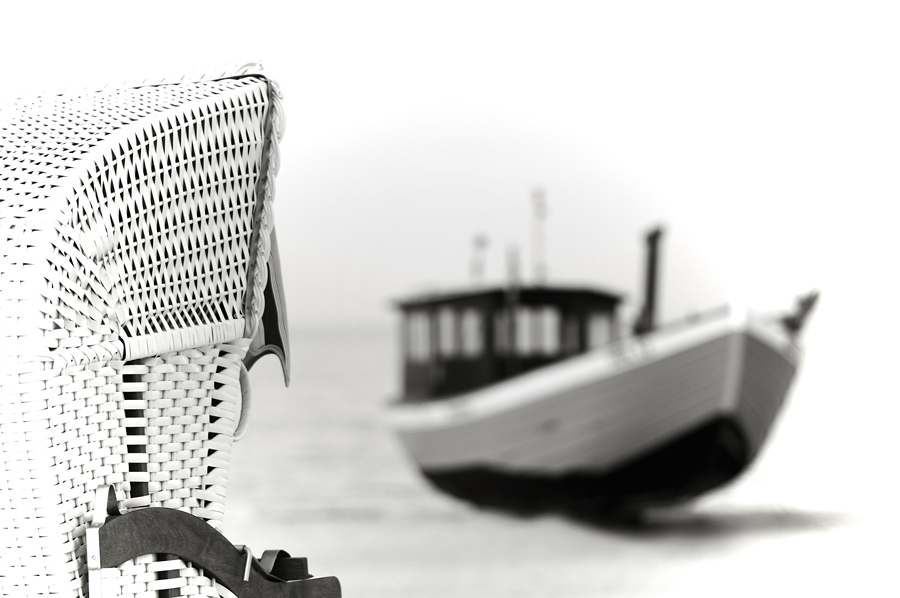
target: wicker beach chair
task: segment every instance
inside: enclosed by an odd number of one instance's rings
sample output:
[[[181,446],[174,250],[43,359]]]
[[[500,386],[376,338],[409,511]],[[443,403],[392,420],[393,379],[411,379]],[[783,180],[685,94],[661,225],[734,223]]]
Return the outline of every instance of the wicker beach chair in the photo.
[[[279,90],[254,64],[227,72],[192,76],[177,80],[46,95],[0,104],[0,485],[0,591],[3,595],[68,597],[230,595],[336,596],[340,590],[335,578],[308,579],[303,560],[272,552],[257,562],[248,551],[222,542],[229,459],[248,392],[245,369],[266,352],[278,355],[287,374],[286,335],[271,208],[284,122]]]

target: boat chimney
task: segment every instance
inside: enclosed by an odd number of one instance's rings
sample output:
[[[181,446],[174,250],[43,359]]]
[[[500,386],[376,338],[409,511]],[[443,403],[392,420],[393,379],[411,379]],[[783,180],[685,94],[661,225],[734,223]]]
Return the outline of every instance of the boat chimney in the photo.
[[[640,313],[633,326],[633,332],[637,337],[653,330],[656,325],[655,319],[658,263],[658,247],[662,231],[661,227],[657,227],[647,234],[646,238],[647,248],[647,257],[644,302]]]

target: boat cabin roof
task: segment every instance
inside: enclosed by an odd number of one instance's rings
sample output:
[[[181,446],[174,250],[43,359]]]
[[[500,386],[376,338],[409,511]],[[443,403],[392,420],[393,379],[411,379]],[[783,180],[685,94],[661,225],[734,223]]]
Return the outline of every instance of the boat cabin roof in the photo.
[[[474,289],[427,292],[396,301],[397,308],[406,311],[450,306],[469,307],[484,307],[499,306],[506,303],[511,292],[515,293],[517,303],[521,305],[554,305],[565,306],[574,304],[589,305],[600,308],[613,309],[621,302],[623,296],[603,290],[584,287],[537,286],[505,287],[498,286]]]

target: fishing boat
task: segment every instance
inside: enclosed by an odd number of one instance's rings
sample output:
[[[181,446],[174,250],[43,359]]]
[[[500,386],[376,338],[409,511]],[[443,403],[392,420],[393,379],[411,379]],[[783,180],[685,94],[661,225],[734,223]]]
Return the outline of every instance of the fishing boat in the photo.
[[[796,307],[781,313],[757,313],[723,306],[667,325],[656,323],[657,266],[661,228],[647,234],[646,282],[642,310],[627,331],[620,315],[623,296],[602,289],[541,284],[512,284],[416,295],[396,302],[402,315],[403,395],[389,405],[387,419],[415,464],[434,485],[450,494],[479,504],[525,510],[545,509],[577,504],[613,511],[679,503],[727,483],[747,468],[760,451],[785,400],[802,357],[798,337],[817,298],[816,291],[798,298]]]

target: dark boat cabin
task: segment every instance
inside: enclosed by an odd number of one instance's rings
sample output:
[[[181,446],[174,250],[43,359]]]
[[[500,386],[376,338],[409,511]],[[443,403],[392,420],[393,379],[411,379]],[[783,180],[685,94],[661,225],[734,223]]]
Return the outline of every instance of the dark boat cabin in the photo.
[[[397,302],[403,315],[404,401],[419,401],[445,397],[465,392],[571,357],[607,343],[617,336],[616,309],[621,297],[603,291],[574,288],[523,287],[512,289],[495,287],[464,292],[427,295]]]

